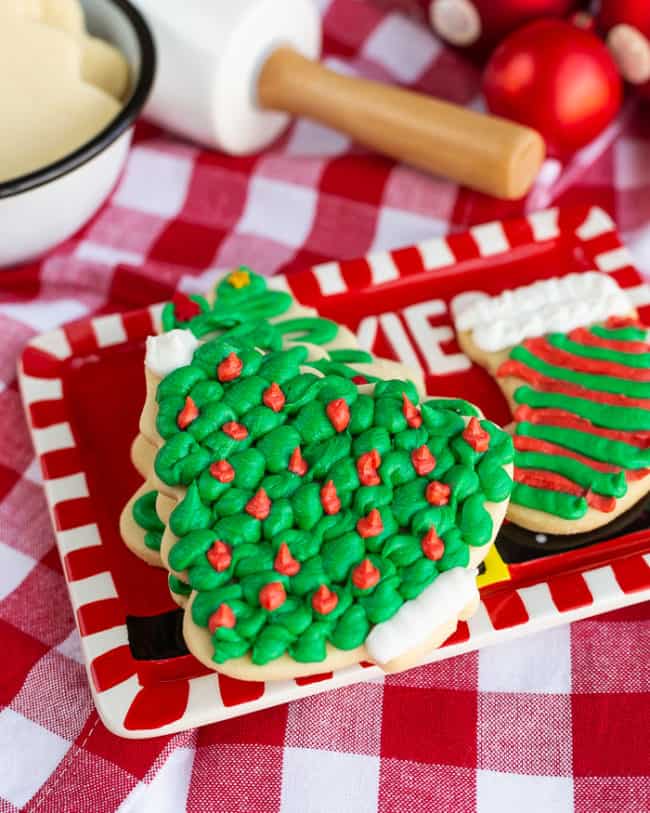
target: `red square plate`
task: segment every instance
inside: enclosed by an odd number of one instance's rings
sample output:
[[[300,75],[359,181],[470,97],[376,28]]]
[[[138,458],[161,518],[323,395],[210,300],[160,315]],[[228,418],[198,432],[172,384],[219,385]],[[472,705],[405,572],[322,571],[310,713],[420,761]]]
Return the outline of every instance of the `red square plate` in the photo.
[[[151,568],[131,555],[119,538],[117,517],[139,482],[128,456],[144,397],[143,354],[145,336],[153,332],[160,307],[145,310],[85,320],[38,337],[25,348],[19,370],[22,393],[43,476],[62,561],[82,641],[92,691],[100,715],[112,732],[133,738],[163,734],[229,718],[380,675],[378,667],[358,665],[333,674],[267,684],[237,681],[208,671],[184,650],[179,624],[180,612],[169,596],[165,571]],[[472,288],[494,293],[539,279],[594,268],[613,274],[630,295],[646,321],[650,321],[650,289],[639,277],[609,218],[600,208],[585,208],[544,211],[522,219],[484,224],[462,234],[356,260],[325,264],[288,277],[273,277],[272,286],[289,289],[299,301],[356,330],[364,347],[425,369],[430,394],[462,396],[478,404],[489,418],[503,424],[511,418],[496,383],[458,350],[447,306],[455,294]],[[505,526],[480,578],[482,603],[477,614],[427,659],[435,660],[650,598],[650,509],[642,504],[608,529],[608,538],[573,538],[571,549],[557,539],[518,533],[513,525]]]

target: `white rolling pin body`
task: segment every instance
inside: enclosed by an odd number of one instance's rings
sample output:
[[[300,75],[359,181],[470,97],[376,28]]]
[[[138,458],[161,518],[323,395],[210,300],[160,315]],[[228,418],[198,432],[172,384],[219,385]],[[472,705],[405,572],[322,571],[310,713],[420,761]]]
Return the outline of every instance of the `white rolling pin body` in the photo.
[[[289,123],[289,116],[285,113],[261,109],[257,99],[257,80],[262,67],[273,51],[287,45],[311,60],[320,57],[321,23],[317,5],[311,0],[182,0],[132,0],[148,21],[156,41],[158,57],[157,77],[145,113],[150,119],[171,130],[203,145],[237,155],[257,151],[275,139]]]

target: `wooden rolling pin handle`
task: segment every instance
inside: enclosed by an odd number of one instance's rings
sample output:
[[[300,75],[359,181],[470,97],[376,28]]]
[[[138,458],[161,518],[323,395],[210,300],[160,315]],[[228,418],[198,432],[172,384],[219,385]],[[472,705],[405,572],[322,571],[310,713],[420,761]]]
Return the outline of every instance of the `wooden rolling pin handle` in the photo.
[[[497,117],[479,113],[419,94],[369,80],[338,74],[304,57],[292,49],[283,47],[274,51],[264,64],[258,80],[258,101],[262,107],[311,118],[342,132],[368,147],[411,165],[499,198],[516,199],[527,193],[536,178],[544,158],[545,146],[541,135],[534,130]]]

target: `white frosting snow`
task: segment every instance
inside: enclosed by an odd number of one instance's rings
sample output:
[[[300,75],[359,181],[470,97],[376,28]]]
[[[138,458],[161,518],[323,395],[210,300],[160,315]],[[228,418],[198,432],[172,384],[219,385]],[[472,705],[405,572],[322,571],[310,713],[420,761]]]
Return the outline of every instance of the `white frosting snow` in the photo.
[[[540,281],[530,285],[506,291],[495,297],[476,291],[463,293],[452,300],[451,308],[456,328],[459,332],[472,331],[473,342],[484,351],[493,352],[513,346],[525,339],[540,336],[553,331],[564,332],[615,316],[622,316],[630,313],[632,305],[628,297],[611,276],[597,272],[571,274]]]
[[[199,345],[199,342],[190,330],[175,329],[157,336],[149,336],[146,341],[146,347],[145,366],[153,373],[162,378],[177,369],[191,363],[195,351]]]
[[[371,659],[380,664],[385,664],[424,643],[436,629],[458,619],[460,612],[471,602],[478,597],[475,571],[457,567],[444,572],[416,598],[405,602],[392,618],[375,626],[364,643]]]

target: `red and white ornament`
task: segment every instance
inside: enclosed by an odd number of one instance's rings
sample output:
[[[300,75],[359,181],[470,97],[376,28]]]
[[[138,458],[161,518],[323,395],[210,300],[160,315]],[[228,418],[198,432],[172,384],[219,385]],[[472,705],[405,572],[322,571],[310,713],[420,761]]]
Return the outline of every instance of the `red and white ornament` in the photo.
[[[606,35],[607,45],[615,60],[623,77],[637,88],[645,97],[650,98],[650,3],[646,0],[602,0],[597,21],[599,29]]]
[[[489,52],[510,33],[530,22],[543,17],[564,17],[579,5],[579,0],[424,0],[424,5],[434,32],[442,39],[451,44],[460,47],[472,47],[480,51]]]
[[[538,130],[545,138],[549,154],[565,157],[590,142],[612,122],[620,108],[622,96],[621,80],[615,63],[608,50],[597,36],[568,22],[550,19],[533,22],[507,37],[495,51],[486,67],[483,79],[483,91],[490,111]]]

